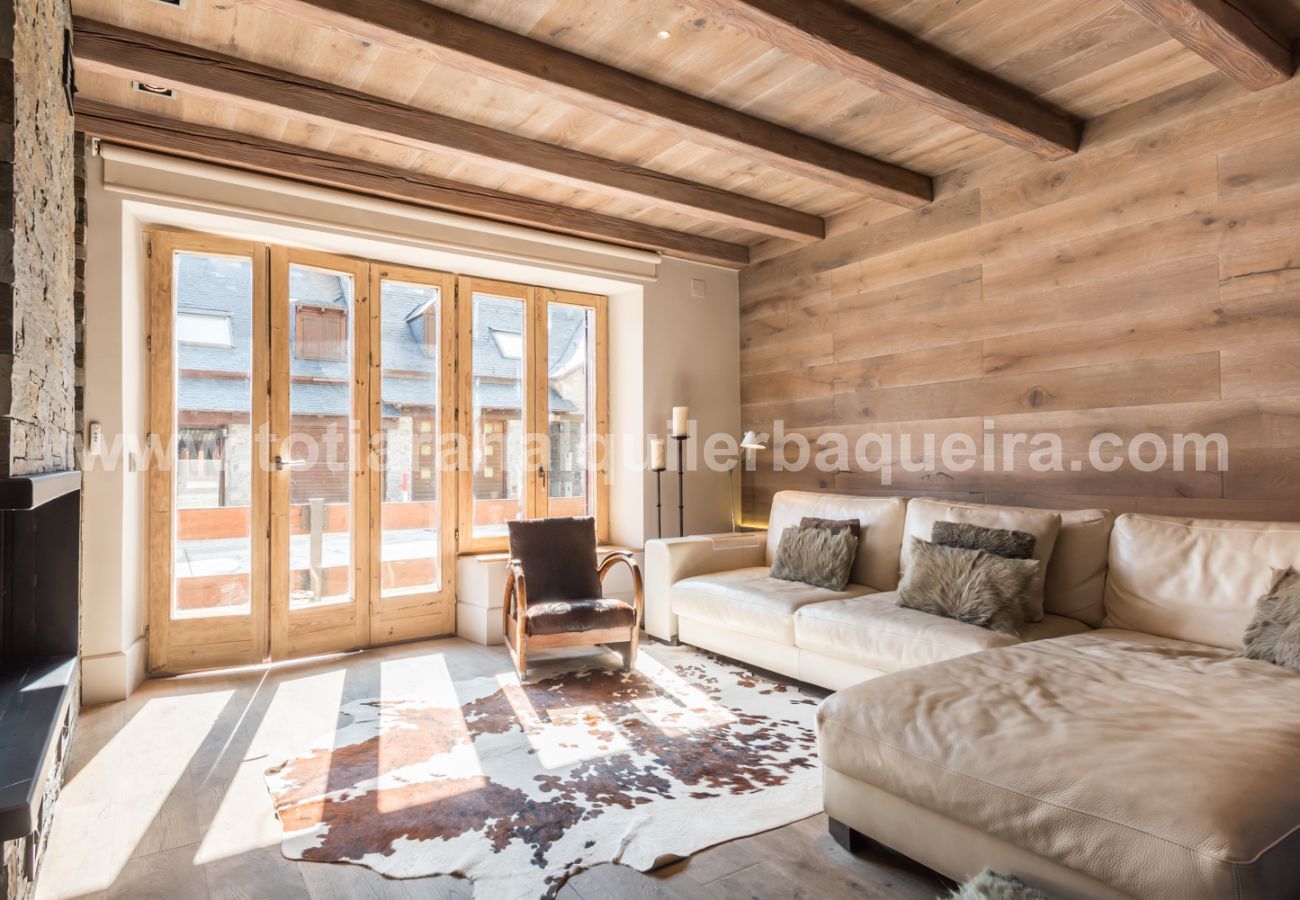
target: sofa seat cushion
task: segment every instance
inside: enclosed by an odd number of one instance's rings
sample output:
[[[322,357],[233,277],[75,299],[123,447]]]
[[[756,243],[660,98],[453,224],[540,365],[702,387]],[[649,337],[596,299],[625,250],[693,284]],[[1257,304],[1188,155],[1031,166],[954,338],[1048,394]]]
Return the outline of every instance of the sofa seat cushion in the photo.
[[[810,603],[839,600],[872,593],[875,589],[850,583],[842,592],[773,578],[768,567],[752,567],[693,577],[677,582],[672,589],[672,608],[676,615],[790,645],[794,644],[794,616],[797,610]]]
[[[1300,864],[1300,685],[1300,673],[1266,663],[1238,658],[1224,649],[1113,629],[991,650],[857,684],[826,699],[818,713],[819,754],[826,767],[1090,875],[1134,897],[1288,897]]]
[[[1046,615],[1042,622],[1021,625],[1021,639],[974,625],[896,605],[897,592],[886,592],[861,597],[835,600],[804,606],[795,614],[795,643],[801,649],[887,672],[894,672],[996,647],[1011,646],[1020,642],[1077,633],[1089,630],[1083,623],[1060,616]]]

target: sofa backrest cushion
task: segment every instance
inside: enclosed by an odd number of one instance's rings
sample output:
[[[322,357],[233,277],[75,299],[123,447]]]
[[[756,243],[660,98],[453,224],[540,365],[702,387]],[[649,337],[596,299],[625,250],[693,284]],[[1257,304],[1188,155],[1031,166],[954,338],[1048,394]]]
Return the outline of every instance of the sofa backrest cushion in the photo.
[[[772,565],[784,528],[798,525],[804,516],[841,520],[855,517],[863,528],[850,578],[851,583],[869,586],[880,591],[896,590],[899,573],[898,561],[901,548],[907,501],[903,498],[872,498],[811,492],[781,491],[774,496],[768,526],[766,564]]]
[[[1252,616],[1257,599],[1268,592],[1276,570],[1300,566],[1300,524],[1210,520],[1125,514],[1117,519],[1111,536],[1106,593],[1106,626],[1231,649],[1241,648],[1243,633]]]
[[[1032,558],[1041,562],[1041,569],[1030,588],[1026,602],[1025,617],[1028,622],[1041,621],[1045,612],[1043,606],[1045,571],[1052,556],[1061,525],[1061,515],[1056,511],[977,504],[971,504],[916,498],[909,501],[906,518],[904,545],[900,554],[899,567],[904,573],[910,564],[912,556],[911,540],[931,541],[934,523],[942,521],[970,523],[984,527],[1029,532],[1037,537]]]
[[[1104,597],[1109,543],[1116,516],[1111,511],[1102,509],[1060,510],[1062,525],[1046,572],[1044,609],[1048,614],[1065,616],[1095,627],[1101,627],[1105,617]]]

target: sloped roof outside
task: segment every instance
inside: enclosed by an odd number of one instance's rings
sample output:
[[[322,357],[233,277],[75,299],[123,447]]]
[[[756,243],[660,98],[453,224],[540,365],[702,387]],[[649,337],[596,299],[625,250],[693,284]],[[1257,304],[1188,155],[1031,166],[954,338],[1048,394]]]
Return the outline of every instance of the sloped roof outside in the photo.
[[[177,349],[179,370],[247,375],[251,367],[252,265],[244,259],[177,253],[176,304],[178,312],[222,314],[230,319],[232,346],[223,348],[181,343]],[[437,392],[437,368],[408,319],[437,295],[438,288],[385,281],[381,303],[381,342],[385,372],[382,393],[386,414],[406,406],[434,406]],[[491,332],[522,333],[522,315],[518,301],[476,294],[474,341],[475,370],[493,380],[475,379],[475,398],[481,409],[520,409],[519,381],[522,361],[504,356]],[[315,416],[346,413],[349,379],[347,362],[294,358],[290,363],[293,377],[324,379],[312,382],[294,381],[291,391],[291,412]],[[208,411],[247,411],[250,403],[247,379],[185,374],[178,380],[178,408]],[[348,277],[294,265],[290,270],[291,302],[327,308],[349,308],[353,294]],[[552,374],[564,368],[583,344],[585,313],[582,309],[558,309],[551,315],[548,367]],[[550,398],[553,411],[572,412],[578,408],[553,390]],[[392,369],[421,375],[406,378],[388,374]],[[293,347],[295,322],[290,316],[290,342]]]

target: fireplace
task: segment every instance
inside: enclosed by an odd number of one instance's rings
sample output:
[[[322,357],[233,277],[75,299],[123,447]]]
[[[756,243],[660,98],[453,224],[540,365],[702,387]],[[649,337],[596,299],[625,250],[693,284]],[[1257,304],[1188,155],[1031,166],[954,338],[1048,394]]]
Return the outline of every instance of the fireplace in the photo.
[[[0,479],[0,838],[4,845],[5,882],[31,884],[48,830],[78,707],[78,676],[80,551],[80,472],[60,472]]]

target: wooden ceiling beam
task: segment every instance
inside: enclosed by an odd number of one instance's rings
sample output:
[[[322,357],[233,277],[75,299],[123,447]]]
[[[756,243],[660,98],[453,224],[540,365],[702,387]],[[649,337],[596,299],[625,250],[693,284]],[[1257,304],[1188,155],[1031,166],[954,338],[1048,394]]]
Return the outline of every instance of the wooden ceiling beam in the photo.
[[[415,0],[251,0],[254,4],[292,18],[445,64],[478,76],[500,81],[643,127],[656,129],[693,143],[735,153],[794,174],[915,209],[931,201],[934,187],[929,177],[687,93],[649,79],[519,34]]]
[[[1295,59],[1289,43],[1247,10],[1242,0],[1124,0],[1125,4],[1249,89],[1259,90],[1286,82],[1296,71]]]
[[[148,82],[156,82],[194,94],[428,150],[457,153],[480,162],[583,189],[629,198],[710,221],[804,242],[819,240],[825,235],[823,218],[713,187],[444,116],[211,51],[80,17],[74,18],[76,60],[79,66]]]
[[[1075,153],[1079,146],[1082,122],[1025,91],[977,68],[847,4],[821,0],[685,0],[691,6],[780,49],[949,120],[1053,160]]]
[[[657,251],[666,255],[736,269],[746,266],[750,255],[747,247],[515,195],[310,148],[295,146],[177,119],[166,118],[78,97],[75,102],[75,123],[78,130],[113,143],[357,193],[618,245]]]

